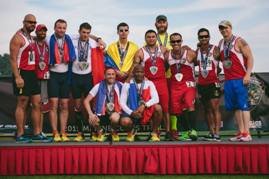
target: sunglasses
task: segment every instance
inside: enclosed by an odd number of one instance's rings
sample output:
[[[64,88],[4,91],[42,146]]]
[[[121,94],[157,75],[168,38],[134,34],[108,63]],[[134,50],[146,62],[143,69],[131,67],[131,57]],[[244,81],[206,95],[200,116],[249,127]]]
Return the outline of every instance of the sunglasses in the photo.
[[[128,32],[130,30],[126,29],[120,29],[119,32]]]
[[[200,39],[209,38],[209,35],[200,35],[198,38]]]
[[[181,40],[171,40],[170,42],[171,44],[180,43],[183,41]]]
[[[228,27],[223,26],[219,26],[220,31],[221,30],[228,29]]]
[[[23,21],[30,24],[37,24],[37,22],[35,21]]]

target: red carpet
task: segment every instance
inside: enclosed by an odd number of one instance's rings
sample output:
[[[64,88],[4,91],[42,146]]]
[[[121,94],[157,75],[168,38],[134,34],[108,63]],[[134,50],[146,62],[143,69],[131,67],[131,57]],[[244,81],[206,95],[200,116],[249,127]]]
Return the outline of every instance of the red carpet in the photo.
[[[167,145],[153,144],[151,145],[114,145],[110,146],[106,145],[92,145],[68,146],[64,145],[38,146],[22,146],[0,147],[0,175],[23,175],[46,174],[146,174],[144,173],[153,174],[269,174],[269,144],[189,144]]]

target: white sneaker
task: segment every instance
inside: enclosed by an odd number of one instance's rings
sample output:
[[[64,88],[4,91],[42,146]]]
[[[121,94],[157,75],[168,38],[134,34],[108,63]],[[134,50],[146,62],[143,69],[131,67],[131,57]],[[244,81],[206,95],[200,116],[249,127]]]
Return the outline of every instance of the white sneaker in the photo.
[[[240,141],[240,140],[243,136],[243,134],[242,133],[238,133],[236,136],[229,139],[230,141],[235,142]]]
[[[248,134],[247,136],[244,136],[240,138],[240,141],[244,142],[248,142],[252,141],[252,139],[251,135]]]

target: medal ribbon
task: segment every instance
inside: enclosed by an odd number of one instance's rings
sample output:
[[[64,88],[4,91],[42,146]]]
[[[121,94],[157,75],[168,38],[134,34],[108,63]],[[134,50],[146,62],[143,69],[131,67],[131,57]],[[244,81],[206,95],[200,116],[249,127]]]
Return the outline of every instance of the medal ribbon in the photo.
[[[150,57],[151,63],[153,66],[156,66],[156,60],[158,52],[158,47],[155,47],[155,49],[154,53],[151,52],[149,46],[146,46],[146,50]]]
[[[160,46],[162,46],[166,47],[167,42],[168,38],[168,34],[166,31],[165,36],[164,43],[162,44],[159,34],[157,35],[157,39]]]
[[[206,71],[206,69],[208,61],[209,54],[212,47],[212,45],[209,45],[208,50],[205,57],[204,56],[200,47],[201,61],[201,66],[204,71]]]
[[[45,58],[44,60],[46,48],[45,47],[45,43],[43,43],[42,48],[43,49],[41,54],[41,52],[39,44],[36,42],[36,44],[38,52],[39,57],[41,62],[44,62]]]
[[[89,41],[86,41],[84,47],[82,44],[81,40],[78,40],[78,57],[80,58],[78,58],[80,62],[83,61],[87,61],[89,49],[90,48]]]
[[[120,47],[119,41],[117,44],[118,50],[118,52],[120,56],[120,67],[124,66],[123,65],[124,60],[127,54],[129,46],[129,42],[128,42],[125,50],[122,50]]]
[[[224,60],[228,60],[228,59],[230,55],[230,51],[232,48],[232,42],[234,41],[235,37],[236,36],[232,36],[230,40],[228,42],[224,42]]]

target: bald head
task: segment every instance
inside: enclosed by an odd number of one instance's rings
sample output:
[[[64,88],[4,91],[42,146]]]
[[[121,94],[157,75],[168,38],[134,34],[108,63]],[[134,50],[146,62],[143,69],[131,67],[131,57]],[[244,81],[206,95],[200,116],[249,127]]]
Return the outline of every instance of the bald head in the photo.
[[[36,22],[37,24],[35,16],[32,14],[28,14],[26,15],[25,16],[23,22],[23,29],[30,34],[31,32],[35,30]]]
[[[134,78],[137,83],[139,83],[143,81],[144,79],[144,67],[140,64],[138,64],[134,67],[133,72]]]

